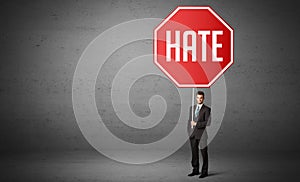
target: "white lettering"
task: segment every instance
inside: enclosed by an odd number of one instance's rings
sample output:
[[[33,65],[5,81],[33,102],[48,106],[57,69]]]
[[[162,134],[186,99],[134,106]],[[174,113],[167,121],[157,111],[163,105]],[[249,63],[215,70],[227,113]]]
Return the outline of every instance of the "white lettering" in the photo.
[[[217,48],[222,48],[222,44],[219,43],[218,45],[217,40],[217,35],[223,35],[223,31],[212,31],[212,58],[213,56],[212,61],[217,62],[222,62],[223,60],[223,58],[221,57],[217,57]]]
[[[207,35],[210,35],[210,31],[198,31],[198,34],[202,36],[202,61],[205,62],[206,62],[206,54],[207,40]]]
[[[180,60],[180,31],[175,31],[175,43],[171,44],[171,31],[166,31],[166,55],[167,59],[166,57],[167,62],[170,62],[171,60],[171,48],[175,48],[175,59],[178,63]]]
[[[202,57],[201,58],[202,62],[206,62],[207,60],[207,40],[209,35],[210,35],[212,42],[211,40],[212,47],[210,53],[212,54],[212,58],[211,56],[213,62],[221,62],[223,61],[223,57],[218,57],[217,54],[217,50],[218,48],[222,48],[222,43],[218,43],[217,38],[218,35],[223,35],[223,31],[221,30],[215,30],[211,31],[207,30],[198,30],[197,32],[201,37],[202,44],[201,45],[201,49],[197,49],[197,35],[195,31],[191,30],[186,30],[188,31],[184,31],[182,37],[183,41],[182,45],[183,49],[183,62],[188,62],[188,53],[191,52],[192,58],[192,62],[196,62],[197,60],[197,53],[202,53]],[[181,44],[180,39],[181,41],[181,32],[178,30],[175,31],[175,42],[171,44],[171,31],[167,29],[166,34],[166,61],[169,62],[171,61],[171,53],[172,49],[175,49],[175,60],[176,62],[180,62],[180,56],[181,52],[180,50]],[[191,42],[189,42],[189,37],[191,37]]]
[[[185,31],[183,34],[183,62],[187,62],[188,60],[188,51],[191,51],[192,53],[192,62],[196,62],[196,33],[193,31]],[[188,36],[191,36],[192,40],[192,43],[190,47],[188,44]]]

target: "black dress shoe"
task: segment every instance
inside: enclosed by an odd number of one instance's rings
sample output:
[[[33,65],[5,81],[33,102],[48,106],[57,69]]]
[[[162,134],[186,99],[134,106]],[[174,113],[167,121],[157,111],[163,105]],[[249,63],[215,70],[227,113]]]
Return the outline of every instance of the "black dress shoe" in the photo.
[[[208,173],[200,173],[202,174],[198,177],[200,178],[204,178],[208,176]]]
[[[189,176],[193,176],[201,174],[198,172],[193,172],[189,174],[187,175]]]

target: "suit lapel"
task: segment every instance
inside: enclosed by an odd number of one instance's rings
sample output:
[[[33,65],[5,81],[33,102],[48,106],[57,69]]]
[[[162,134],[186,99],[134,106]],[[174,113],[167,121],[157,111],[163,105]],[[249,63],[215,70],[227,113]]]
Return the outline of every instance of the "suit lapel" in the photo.
[[[199,117],[203,114],[205,105],[203,104],[199,112],[198,118]]]
[[[203,104],[201,108],[199,113],[202,112],[203,112],[205,105]]]

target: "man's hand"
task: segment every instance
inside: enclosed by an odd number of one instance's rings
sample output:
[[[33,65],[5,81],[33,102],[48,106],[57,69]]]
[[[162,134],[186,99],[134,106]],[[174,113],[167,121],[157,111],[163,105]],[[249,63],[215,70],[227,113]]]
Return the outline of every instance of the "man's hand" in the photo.
[[[195,121],[191,121],[191,125],[192,127],[196,126],[196,122]]]

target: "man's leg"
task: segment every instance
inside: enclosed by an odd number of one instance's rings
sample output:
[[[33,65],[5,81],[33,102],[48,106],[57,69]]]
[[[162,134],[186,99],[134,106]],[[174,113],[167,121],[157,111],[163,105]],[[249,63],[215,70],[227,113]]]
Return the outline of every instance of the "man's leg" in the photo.
[[[201,175],[202,175],[206,176],[208,173],[208,152],[207,141],[208,137],[206,129],[203,133],[203,134],[200,141],[201,154],[203,162],[202,168],[201,171]]]
[[[201,173],[202,174],[207,174],[208,172],[208,147],[206,146],[205,148],[201,149],[201,151],[203,162]]]
[[[193,168],[193,172],[195,173],[199,173],[199,139],[195,139],[195,137],[191,139],[190,140],[192,154],[192,158],[191,163]]]

